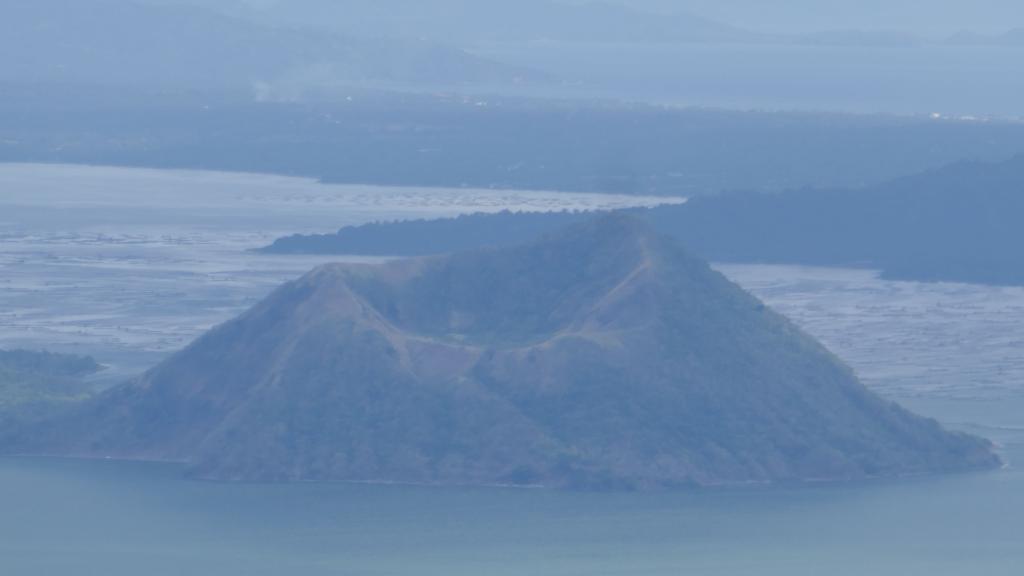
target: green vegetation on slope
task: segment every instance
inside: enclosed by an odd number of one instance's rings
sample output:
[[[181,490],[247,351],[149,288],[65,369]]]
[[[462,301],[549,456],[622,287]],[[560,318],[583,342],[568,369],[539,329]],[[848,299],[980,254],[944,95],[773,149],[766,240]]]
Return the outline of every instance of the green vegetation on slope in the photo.
[[[100,367],[92,358],[80,356],[21,350],[0,351],[0,409],[38,402],[67,400],[82,397],[86,392],[81,382],[81,378],[99,371]]]
[[[9,442],[7,436],[20,434],[31,422],[50,417],[55,413],[89,397],[91,391],[81,379],[100,370],[100,366],[90,357],[21,350],[0,351],[0,444]]]

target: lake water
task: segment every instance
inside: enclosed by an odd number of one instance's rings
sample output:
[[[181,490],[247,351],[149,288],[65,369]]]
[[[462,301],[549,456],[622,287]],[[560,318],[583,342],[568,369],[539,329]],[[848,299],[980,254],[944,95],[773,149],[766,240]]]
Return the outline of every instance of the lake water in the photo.
[[[632,494],[364,485],[239,485],[187,481],[175,465],[0,457],[0,574],[20,575],[382,575],[681,575],[1017,575],[1024,564],[1024,473],[1014,465],[1024,459],[1024,289],[883,281],[873,271],[774,266],[728,266],[718,268],[818,337],[858,371],[868,386],[946,424],[993,438],[1010,467],[994,472],[837,486]],[[112,366],[104,378],[113,381],[158,361],[210,326],[236,314],[281,282],[325,259],[258,256],[246,251],[283,232],[332,230],[341,225],[377,219],[504,208],[605,207],[658,200],[544,193],[327,187],[305,180],[247,175],[45,166],[0,166],[0,347],[27,345],[87,353]]]
[[[5,574],[42,576],[80,574],[111,576],[164,575],[254,576],[259,575],[508,575],[737,576],[849,575],[1016,576],[1023,565],[1024,479],[1018,471],[853,486],[766,490],[736,490],[640,494],[570,493],[552,491],[343,485],[231,485],[183,481],[177,468],[163,465],[0,458],[0,570]]]

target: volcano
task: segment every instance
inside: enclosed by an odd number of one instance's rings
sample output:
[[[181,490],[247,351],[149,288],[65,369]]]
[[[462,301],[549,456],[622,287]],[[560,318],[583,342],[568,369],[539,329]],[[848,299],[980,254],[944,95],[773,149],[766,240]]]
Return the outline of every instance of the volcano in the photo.
[[[986,468],[999,463],[987,441],[948,430],[868,391],[846,366],[813,339],[680,246],[630,216],[608,214],[525,245],[368,265],[327,264],[284,286],[239,317],[215,328],[141,377],[102,394],[52,430],[45,440],[51,451],[79,456],[178,461],[200,478],[254,481],[343,481],[634,489],[858,479]]]

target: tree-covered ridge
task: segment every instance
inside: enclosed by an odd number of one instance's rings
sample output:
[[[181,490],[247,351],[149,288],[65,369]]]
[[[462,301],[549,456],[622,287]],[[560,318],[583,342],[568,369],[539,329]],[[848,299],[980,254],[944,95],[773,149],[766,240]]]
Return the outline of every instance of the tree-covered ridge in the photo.
[[[68,377],[80,377],[94,373],[101,368],[92,357],[64,354],[59,354],[45,351],[20,350],[0,350],[0,369],[7,373],[26,373],[37,374],[41,376]]]
[[[138,379],[115,388],[26,441],[33,450],[85,456],[171,460],[187,462],[196,476],[231,480],[323,480],[641,488],[852,479],[982,468],[998,464],[986,441],[948,431],[868,392],[848,369],[809,336],[674,243],[626,215],[589,220],[525,245],[368,265],[326,265],[284,286],[240,317],[216,328]]]
[[[1024,155],[1002,163],[965,162],[862,190],[801,190],[778,194],[739,194],[697,199],[684,210],[654,214],[660,228],[672,230],[700,253],[712,259],[745,262],[778,262],[824,265],[857,265],[880,268],[887,277],[932,281],[957,281],[996,284],[1024,284],[1024,225]]]
[[[343,228],[334,234],[294,235],[281,238],[260,251],[273,254],[350,254],[388,256],[419,256],[440,254],[486,247],[502,247],[529,242],[567,225],[583,221],[593,216],[585,212],[564,211],[558,212],[519,213],[506,210],[495,214],[480,213],[433,220],[422,219],[402,221],[378,222]]]
[[[82,356],[22,350],[0,350],[0,421],[0,435],[12,419],[29,417],[44,413],[55,407],[84,399],[90,394],[90,389],[81,379],[102,369],[92,358]]]
[[[1001,163],[968,162],[862,189],[806,189],[775,193],[737,193],[695,197],[688,204],[633,211],[649,219],[657,230],[678,238],[702,256],[715,261],[781,263],[841,266],[867,266],[881,269],[888,277],[932,281],[954,281],[1024,285],[1024,226],[1019,225],[1024,214],[1024,155]],[[581,214],[504,214],[482,214],[430,221],[383,223],[343,229],[332,235],[295,236],[279,240],[265,250],[272,253],[321,253],[417,255],[488,246],[509,246],[581,219]]]

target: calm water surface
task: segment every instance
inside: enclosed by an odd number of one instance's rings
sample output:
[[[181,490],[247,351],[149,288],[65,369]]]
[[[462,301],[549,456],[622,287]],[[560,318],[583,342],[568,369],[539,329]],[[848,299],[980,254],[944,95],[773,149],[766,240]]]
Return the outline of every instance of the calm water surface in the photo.
[[[3,573],[33,575],[102,574],[107,576],[205,574],[221,576],[274,574],[473,575],[487,574],[618,575],[784,575],[805,574],[864,575],[1017,575],[1024,562],[1024,476],[1015,471],[848,486],[642,494],[569,493],[537,490],[466,489],[351,485],[227,485],[182,480],[178,468],[166,465],[0,458],[0,563]]]

